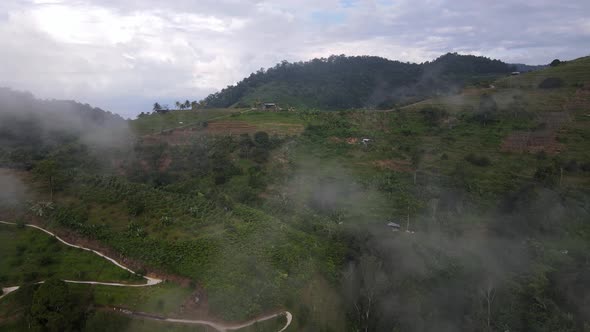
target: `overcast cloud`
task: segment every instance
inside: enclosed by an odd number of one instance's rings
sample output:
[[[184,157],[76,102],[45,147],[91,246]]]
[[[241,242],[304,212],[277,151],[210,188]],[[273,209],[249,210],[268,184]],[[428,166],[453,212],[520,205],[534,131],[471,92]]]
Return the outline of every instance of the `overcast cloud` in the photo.
[[[335,54],[360,55],[376,55],[403,61],[421,62],[433,59],[447,51],[488,56],[510,62],[545,64],[555,58],[570,59],[590,54],[590,0],[396,0],[284,0],[280,1],[194,0],[0,0],[0,85],[30,91],[41,98],[75,99],[130,117],[142,111],[149,111],[154,100],[170,104],[177,99],[199,100],[209,93],[234,83],[261,67],[269,67],[282,60],[296,61]]]

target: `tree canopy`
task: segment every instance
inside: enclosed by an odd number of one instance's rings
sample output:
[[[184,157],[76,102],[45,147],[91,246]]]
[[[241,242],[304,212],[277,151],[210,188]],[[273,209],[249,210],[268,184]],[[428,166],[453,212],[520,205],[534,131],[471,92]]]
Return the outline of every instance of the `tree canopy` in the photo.
[[[368,107],[389,108],[397,104],[407,103],[435,95],[454,92],[462,85],[477,81],[478,77],[489,79],[489,75],[508,73],[514,69],[511,65],[484,57],[468,56],[450,53],[440,57],[434,61],[421,64],[406,63],[373,56],[333,56],[309,61],[292,63],[284,61],[268,69],[261,69],[239,82],[205,98],[201,103],[213,108],[244,104],[254,105],[258,101],[272,101],[287,106],[297,106],[328,109],[343,109]]]

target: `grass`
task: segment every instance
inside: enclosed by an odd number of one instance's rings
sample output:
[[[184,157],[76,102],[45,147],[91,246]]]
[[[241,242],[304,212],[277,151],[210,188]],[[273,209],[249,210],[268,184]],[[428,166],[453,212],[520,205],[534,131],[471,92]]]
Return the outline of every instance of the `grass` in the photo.
[[[305,121],[299,113],[282,111],[283,112],[270,112],[250,111],[252,112],[237,113],[221,120],[211,121],[211,123],[220,122],[230,125],[233,123],[238,124],[245,124],[254,127],[253,132],[258,131],[264,131],[272,135],[274,134],[283,136],[284,135],[296,135],[302,132],[304,128]],[[221,134],[226,134],[222,132]]]
[[[19,228],[9,225],[0,225],[0,270],[1,285],[18,285],[28,282],[42,281],[50,277],[57,277],[63,279],[92,281],[142,283],[143,279],[124,270],[114,265],[110,262],[92,253],[64,245],[55,239],[40,231],[29,228]]]
[[[95,285],[91,286],[85,285],[70,285],[72,292],[81,293],[87,292],[91,287],[94,297],[94,303],[100,306],[108,306],[123,307],[131,310],[166,315],[179,311],[185,300],[190,296],[193,291],[189,288],[180,286],[174,283],[164,282],[165,283],[147,287],[115,287],[100,285]]]
[[[579,83],[586,83],[590,82],[590,57],[584,57],[570,61],[555,67],[550,67],[543,70],[535,71],[515,76],[506,77],[497,81],[496,85],[501,87],[524,88],[536,88],[545,78],[554,77],[562,79],[568,87]]]
[[[196,111],[173,111],[163,114],[152,114],[130,121],[130,126],[134,132],[140,135],[145,135],[152,134],[182,126],[186,126],[200,122],[223,118],[227,117],[232,114],[244,111],[244,109],[238,109],[232,108],[230,109],[204,109]]]
[[[562,110],[562,106],[573,94],[576,90],[570,87],[558,89],[552,89],[544,91],[536,88],[525,88],[521,89],[515,88],[501,88],[489,89],[467,90],[457,95],[439,97],[423,101],[403,107],[402,110],[413,111],[418,111],[426,107],[433,107],[443,109],[450,113],[455,115],[461,113],[471,113],[478,110],[480,99],[483,94],[488,94],[492,96],[496,102],[500,110],[510,110],[514,102],[515,98],[521,98],[520,103],[529,111],[533,113],[546,112],[554,112]]]

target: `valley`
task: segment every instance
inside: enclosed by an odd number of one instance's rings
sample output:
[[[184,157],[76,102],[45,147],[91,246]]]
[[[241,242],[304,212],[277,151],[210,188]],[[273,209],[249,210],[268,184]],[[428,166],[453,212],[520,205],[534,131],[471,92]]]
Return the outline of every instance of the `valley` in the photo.
[[[515,76],[503,73],[508,68],[495,62],[450,56],[428,66],[475,61],[499,72],[457,71],[436,80],[436,88],[451,81],[465,85],[455,91],[422,90],[416,101],[407,94],[397,102],[383,100],[365,107],[327,107],[336,85],[313,102],[298,80],[289,93],[280,94],[291,70],[298,72],[325,67],[315,62],[292,69],[277,68],[267,75],[253,75],[265,84],[249,86],[251,79],[209,98],[209,108],[150,113],[133,120],[122,120],[99,111],[75,130],[30,130],[38,125],[34,116],[13,121],[0,151],[0,182],[12,189],[0,206],[0,218],[18,225],[0,225],[0,249],[8,254],[0,260],[0,285],[4,288],[29,284],[0,299],[0,330],[16,330],[26,325],[33,295],[42,287],[32,284],[49,278],[131,284],[144,287],[76,284],[66,285],[86,309],[84,331],[97,331],[120,324],[130,331],[175,330],[206,331],[207,327],[190,325],[198,320],[218,330],[263,331],[476,331],[581,331],[590,323],[587,303],[590,242],[590,58],[586,57]],[[24,224],[34,224],[66,240],[112,257],[116,264],[88,252],[66,247]],[[256,100],[277,95],[283,110],[265,111],[255,107]],[[326,60],[330,66],[362,61],[355,58]],[[112,120],[117,126],[100,126],[94,118]],[[84,109],[69,115],[50,115],[54,119],[92,111]],[[234,89],[248,91],[235,101]],[[358,98],[341,98],[349,103],[361,103]],[[254,325],[255,319],[269,319]]]

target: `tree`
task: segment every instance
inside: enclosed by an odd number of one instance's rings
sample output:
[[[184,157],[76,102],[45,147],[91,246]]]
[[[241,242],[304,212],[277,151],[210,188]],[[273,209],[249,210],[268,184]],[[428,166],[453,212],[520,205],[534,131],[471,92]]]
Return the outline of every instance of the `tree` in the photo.
[[[176,100],[175,105],[177,108],[177,109],[181,109],[181,108],[183,104],[181,104],[178,100],[177,102]]]
[[[189,100],[185,100],[185,102],[183,104],[183,108],[185,109],[189,109],[191,106],[191,102]]]
[[[350,265],[348,270],[344,273],[344,286],[346,290],[347,301],[356,317],[358,326],[364,331],[373,330],[369,327],[374,321],[372,314],[373,310],[377,307],[378,298],[383,295],[387,289],[389,281],[383,269],[382,263],[376,256],[362,255],[357,264]]]
[[[491,310],[495,297],[496,293],[496,289],[494,283],[492,279],[488,279],[484,287],[480,288],[480,293],[484,299],[486,308],[486,321],[487,329],[490,330],[491,328]]]
[[[162,110],[162,106],[157,102],[155,103],[154,103],[153,107],[153,111],[157,113],[160,113]]]
[[[199,103],[196,101],[192,101],[190,105],[191,109],[191,110],[196,111],[199,107]]]
[[[425,122],[430,126],[433,127],[438,125],[440,121],[448,116],[448,114],[445,109],[440,109],[433,107],[425,107],[427,108],[423,108],[420,112],[424,118]]]
[[[551,67],[555,67],[561,64],[562,62],[558,59],[554,59],[550,64]]]
[[[473,119],[481,124],[485,126],[489,123],[494,121],[494,118],[497,111],[497,106],[496,102],[492,96],[488,94],[483,94],[480,98],[480,102],[478,112],[474,115]]]
[[[62,331],[74,331],[79,330],[82,326],[84,317],[83,312],[75,302],[69,291],[69,287],[64,281],[57,279],[49,279],[44,283],[35,291],[30,311],[30,316],[31,324],[36,330],[61,332]]]
[[[267,133],[263,131],[259,131],[254,134],[254,140],[257,145],[261,147],[268,148],[270,145],[270,139],[268,133]]]
[[[46,159],[37,163],[34,169],[34,173],[40,178],[44,179],[47,183],[50,191],[50,201],[53,202],[53,195],[56,182],[56,178],[58,177],[59,173],[59,168],[55,160],[50,159]]]

